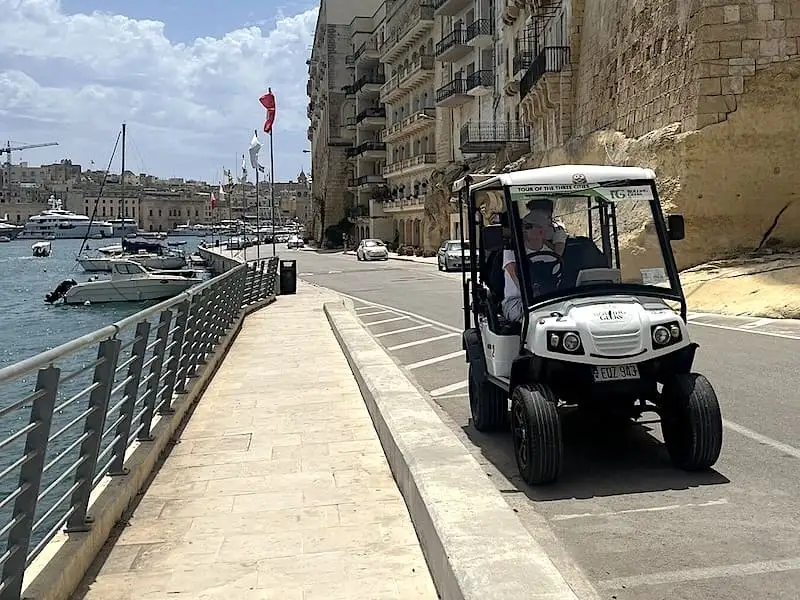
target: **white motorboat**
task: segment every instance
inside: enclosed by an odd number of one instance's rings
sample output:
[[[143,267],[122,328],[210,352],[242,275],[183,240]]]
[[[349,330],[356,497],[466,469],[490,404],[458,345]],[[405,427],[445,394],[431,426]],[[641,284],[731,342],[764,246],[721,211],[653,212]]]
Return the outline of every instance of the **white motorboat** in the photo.
[[[22,231],[23,227],[19,225],[14,225],[8,221],[8,214],[6,213],[4,218],[0,220],[0,237],[5,238],[5,241],[10,241],[16,237],[20,231]]]
[[[108,257],[104,256],[85,256],[78,258],[78,262],[86,272],[111,272],[113,261],[120,258],[124,258],[135,262],[142,265],[148,269],[157,270],[176,270],[185,267],[187,263],[185,256],[177,253],[171,254],[159,254],[143,252],[136,254],[123,254]]]
[[[46,257],[50,256],[52,248],[50,241],[43,241],[32,244],[32,252],[34,257]]]
[[[133,302],[164,299],[173,297],[197,284],[199,280],[178,275],[154,274],[149,272],[139,263],[125,259],[113,259],[111,267],[111,279],[96,279],[81,283],[77,283],[72,280],[63,281],[52,293],[48,294],[45,301],[52,304],[63,298],[65,304],[75,304],[117,302]]]

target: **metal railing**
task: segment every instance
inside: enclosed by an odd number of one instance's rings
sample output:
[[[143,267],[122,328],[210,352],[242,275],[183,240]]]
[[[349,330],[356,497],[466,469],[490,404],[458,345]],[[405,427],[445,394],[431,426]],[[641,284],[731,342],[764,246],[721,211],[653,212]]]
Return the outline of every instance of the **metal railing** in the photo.
[[[465,41],[468,42],[481,35],[486,35],[490,36],[494,34],[493,22],[488,19],[479,19],[474,21],[469,25],[467,26],[465,36]]]
[[[445,53],[449,49],[457,45],[463,45],[467,42],[465,41],[466,33],[463,28],[460,27],[453,30],[436,44],[435,49],[435,56],[438,57]]]
[[[150,442],[154,417],[173,414],[173,395],[186,392],[189,383],[212,356],[248,305],[275,298],[278,258],[238,266],[179,295],[94,332],[0,370],[0,568],[0,600],[19,600],[27,567],[59,531],[84,532],[91,529],[93,520],[88,513],[91,492],[107,477],[126,476],[125,453],[135,442]]]
[[[523,99],[547,73],[558,73],[568,66],[570,61],[570,48],[566,46],[554,46],[552,47],[544,47],[527,70],[522,79],[520,85],[520,99]]]
[[[439,103],[456,94],[466,94],[467,90],[466,79],[461,78],[453,80],[436,90],[436,102]]]

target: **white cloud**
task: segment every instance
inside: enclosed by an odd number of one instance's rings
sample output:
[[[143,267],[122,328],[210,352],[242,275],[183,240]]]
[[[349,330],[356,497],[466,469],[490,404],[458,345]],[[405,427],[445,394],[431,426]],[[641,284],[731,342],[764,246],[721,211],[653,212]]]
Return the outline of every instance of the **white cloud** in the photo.
[[[274,142],[284,144],[276,155],[276,176],[292,177],[304,160],[300,152],[306,145],[305,85],[307,52],[313,38],[317,7],[289,17],[279,15],[274,29],[266,32],[256,25],[229,32],[221,38],[199,37],[189,44],[172,43],[165,35],[165,23],[96,12],[91,14],[65,15],[58,0],[0,0],[0,113],[4,122],[3,138],[30,142],[59,140],[58,156],[70,156],[87,164],[90,159],[105,163],[122,120],[127,122],[146,169],[157,174],[207,178],[223,162],[230,167],[234,154],[245,151],[254,128],[262,128],[264,113],[257,99],[270,85],[278,100]],[[24,155],[31,162],[48,160],[38,152]]]

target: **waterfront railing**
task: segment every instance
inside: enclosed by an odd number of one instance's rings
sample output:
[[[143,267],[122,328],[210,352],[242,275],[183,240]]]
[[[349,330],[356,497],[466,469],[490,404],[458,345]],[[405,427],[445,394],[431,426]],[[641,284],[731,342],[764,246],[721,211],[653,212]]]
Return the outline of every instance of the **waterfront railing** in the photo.
[[[224,351],[232,328],[248,310],[275,300],[278,258],[242,264],[175,297],[87,335],[0,370],[0,570],[0,600],[20,600],[26,569],[58,533],[89,532],[97,515],[89,515],[90,496],[102,482],[127,475],[126,460],[134,445],[151,443],[154,420],[172,415],[175,396],[183,393],[215,353]],[[65,327],[71,315],[65,314]]]

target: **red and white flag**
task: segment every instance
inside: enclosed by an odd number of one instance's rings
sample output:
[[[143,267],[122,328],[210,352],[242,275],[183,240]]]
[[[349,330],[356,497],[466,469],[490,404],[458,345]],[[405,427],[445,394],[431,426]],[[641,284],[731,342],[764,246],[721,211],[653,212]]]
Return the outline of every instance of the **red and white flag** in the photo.
[[[270,88],[267,89],[269,90],[258,99],[267,112],[264,127],[264,132],[271,135],[276,113],[276,106],[275,97]]]
[[[213,211],[216,207],[216,198],[214,192],[212,191],[210,196],[211,208]]]

